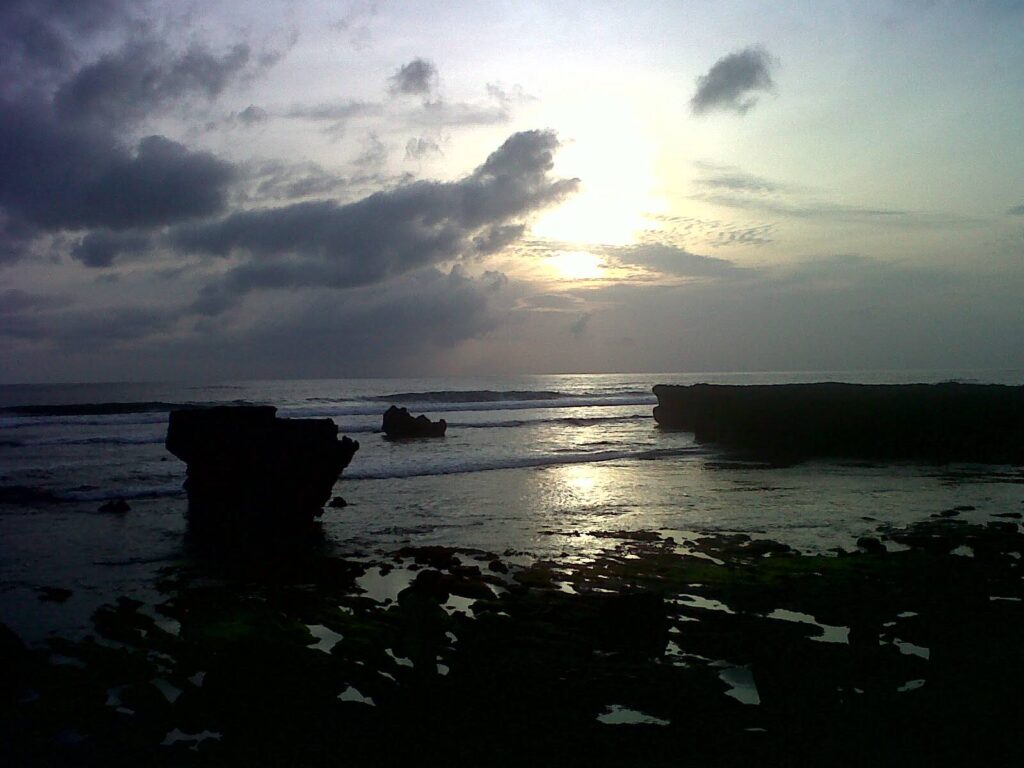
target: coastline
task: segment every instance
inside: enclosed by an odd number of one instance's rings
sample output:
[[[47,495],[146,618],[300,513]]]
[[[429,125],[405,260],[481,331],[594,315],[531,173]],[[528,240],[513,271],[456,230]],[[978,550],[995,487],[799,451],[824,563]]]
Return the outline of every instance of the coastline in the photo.
[[[3,630],[4,736],[18,765],[150,762],[158,765],[335,764],[340,756],[375,766],[431,757],[450,764],[661,765],[787,765],[807,758],[838,765],[963,764],[980,756],[995,764],[1023,746],[1013,723],[1021,677],[1023,472],[1014,466],[830,460],[781,465],[694,444],[691,435],[658,430],[636,394],[638,378],[606,379],[599,397],[582,377],[574,390],[539,381],[537,390],[394,387],[407,400],[431,403],[455,425],[439,443],[394,443],[372,433],[387,400],[369,388],[362,401],[306,385],[282,410],[302,416],[345,410],[335,421],[362,428],[364,470],[337,483],[349,506],[326,511],[315,536],[245,553],[202,546],[186,527],[184,496],[149,494],[183,473],[154,440],[162,415],[112,405],[24,415],[8,457],[25,456],[29,474],[58,456],[47,493],[9,506],[0,517],[4,541],[0,619],[22,637]],[[142,485],[127,514],[99,513],[100,494],[118,493],[121,477]],[[115,466],[105,488],[88,473]],[[146,403],[181,402],[172,390]],[[39,624],[11,621],[11,607]]]

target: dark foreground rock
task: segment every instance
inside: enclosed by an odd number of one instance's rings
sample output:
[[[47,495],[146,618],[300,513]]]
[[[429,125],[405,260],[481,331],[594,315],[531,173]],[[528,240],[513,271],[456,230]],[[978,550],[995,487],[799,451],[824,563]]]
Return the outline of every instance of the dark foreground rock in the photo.
[[[693,431],[698,442],[715,443],[773,461],[786,462],[819,457],[843,457],[880,460],[915,460],[942,463],[953,461],[1024,465],[1024,387],[960,384],[864,385],[832,383],[761,386],[734,386],[701,384],[690,386],[656,385],[653,390],[659,401],[653,415],[661,427]]]
[[[170,412],[166,449],[188,464],[185,486],[188,493],[190,522],[196,526],[215,526],[230,529],[265,525],[271,529],[292,527],[308,522],[321,513],[341,472],[350,462],[360,444],[346,437],[337,440],[337,425],[331,419],[280,419],[272,406],[225,406],[203,409],[181,410]]]
[[[383,415],[382,431],[390,438],[429,437],[440,437],[445,435],[447,424],[444,418],[432,423],[425,414],[413,417],[405,407],[391,406]]]

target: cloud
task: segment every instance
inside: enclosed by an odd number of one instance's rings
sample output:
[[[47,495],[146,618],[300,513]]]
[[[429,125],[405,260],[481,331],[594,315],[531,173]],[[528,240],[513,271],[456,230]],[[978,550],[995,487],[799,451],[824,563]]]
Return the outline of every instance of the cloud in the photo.
[[[255,187],[251,192],[251,198],[258,200],[293,200],[302,198],[335,196],[350,182],[346,178],[333,173],[314,163],[293,164],[281,162],[268,162],[255,165],[247,169],[250,179],[255,182]]]
[[[236,116],[237,120],[243,124],[249,126],[263,123],[267,121],[269,117],[268,112],[264,109],[250,104],[248,107],[240,112]]]
[[[71,256],[88,267],[100,268],[110,266],[121,254],[137,254],[145,252],[150,247],[151,239],[148,235],[137,231],[115,232],[108,229],[99,229],[86,234],[72,247]]]
[[[194,44],[182,53],[173,52],[164,44],[149,40],[128,43],[120,50],[105,55],[80,69],[58,89],[54,97],[57,114],[63,119],[79,121],[97,121],[114,126],[140,120],[158,110],[192,96],[200,96],[210,100],[219,96],[231,81],[250,70],[253,56],[247,43],[236,44],[220,57],[200,45]]]
[[[906,223],[918,221],[923,223],[952,222],[967,222],[961,217],[933,215],[906,210],[852,205],[815,199],[808,190],[792,185],[781,183],[745,172],[736,168],[699,162],[696,166],[701,173],[694,183],[701,189],[693,198],[725,207],[793,218],[839,221],[860,221]]]
[[[0,293],[0,338],[9,340],[0,350],[12,360],[18,345],[35,349],[35,361],[41,360],[42,349],[60,355],[60,371],[78,363],[92,370],[109,366],[131,376],[209,375],[227,378],[250,375],[259,377],[397,374],[410,370],[443,373],[445,354],[468,340],[483,337],[499,326],[503,314],[496,301],[503,282],[492,275],[472,279],[457,267],[444,272],[431,268],[414,271],[383,284],[351,289],[341,295],[328,288],[311,288],[299,294],[277,294],[253,305],[228,323],[212,317],[195,321],[184,306],[151,307],[142,305],[68,310],[56,297]],[[3,299],[13,298],[6,312]]]
[[[405,156],[406,160],[418,160],[423,159],[432,155],[441,155],[443,154],[438,144],[434,141],[428,138],[422,137],[415,137],[409,139],[406,145]]]
[[[284,113],[284,117],[337,122],[342,122],[357,117],[379,115],[382,111],[382,105],[371,102],[347,100],[349,101],[326,102],[314,105],[293,105]]]
[[[68,2],[64,0],[6,0],[0,4],[0,48],[3,52],[0,62],[0,84],[3,92],[34,89],[50,84],[73,66],[77,57],[75,41],[84,41],[114,27],[139,24],[138,14],[141,9],[122,0],[93,0],[89,2]]]
[[[381,140],[376,133],[371,133],[367,138],[367,142],[366,146],[363,150],[353,161],[356,166],[367,168],[378,168],[382,166],[386,163],[388,156],[388,150],[386,145]]]
[[[437,86],[438,78],[438,72],[436,66],[431,62],[422,58],[417,58],[402,66],[389,79],[389,92],[394,95],[430,96]]]
[[[1024,204],[1023,204],[1010,208],[1007,212],[1008,215],[1019,216],[1024,216]]]
[[[578,179],[555,179],[549,176],[558,142],[554,132],[535,130],[514,134],[470,175],[453,182],[416,182],[374,194],[345,206],[333,201],[309,201],[281,207],[237,212],[219,220],[174,227],[168,241],[178,251],[215,256],[235,255],[243,260],[218,282],[207,286],[196,307],[202,312],[217,313],[232,305],[236,298],[258,289],[328,286],[339,288],[373,284],[419,268],[461,258],[495,252],[522,235],[524,218],[562,200],[577,189]]]
[[[234,166],[209,152],[195,151],[163,135],[146,135],[138,129],[148,117],[160,116],[195,99],[214,100],[233,83],[247,81],[273,64],[280,55],[273,51],[255,52],[244,41],[215,54],[198,40],[182,50],[154,36],[154,22],[139,15],[139,7],[109,0],[81,3],[48,0],[32,3],[13,1],[0,4],[0,42],[6,52],[0,64],[0,182],[0,262],[10,262],[26,256],[43,236],[94,228],[99,230],[92,239],[79,237],[73,255],[88,265],[108,264],[125,249],[112,238],[115,232],[159,227],[220,214],[226,209],[228,191],[239,176]],[[250,106],[238,119],[251,122],[262,118],[259,109]],[[97,55],[111,40],[126,34],[129,41]],[[11,40],[11,29],[22,30],[34,44]]]
[[[674,246],[655,243],[628,246],[606,247],[603,252],[621,264],[639,266],[645,269],[676,277],[699,278],[734,278],[746,274],[746,270],[725,259],[694,254]]]
[[[431,127],[454,126],[497,125],[511,121],[512,115],[508,105],[499,103],[495,104],[460,102],[448,102],[441,100],[424,102],[422,109],[409,116],[412,121]]]
[[[786,191],[790,188],[786,185],[727,166],[722,166],[698,161],[695,165],[703,174],[699,181],[702,186],[708,188],[747,192],[760,194]]]
[[[578,317],[570,326],[570,331],[572,335],[578,339],[584,337],[587,333],[587,328],[593,314],[589,312],[585,312]]]
[[[159,135],[142,138],[133,152],[126,149],[103,131],[55,122],[46,104],[0,101],[0,204],[12,218],[19,217],[26,223],[49,231],[97,226],[118,229],[166,224],[220,212],[225,206],[227,187],[234,177],[233,167],[208,153],[191,151],[182,145]]]
[[[714,110],[729,111],[742,115],[751,109],[757,102],[756,92],[771,92],[774,88],[771,72],[776,63],[766,51],[759,47],[750,47],[727,55],[717,61],[706,74],[697,79],[697,90],[690,102],[692,112],[698,116]]]

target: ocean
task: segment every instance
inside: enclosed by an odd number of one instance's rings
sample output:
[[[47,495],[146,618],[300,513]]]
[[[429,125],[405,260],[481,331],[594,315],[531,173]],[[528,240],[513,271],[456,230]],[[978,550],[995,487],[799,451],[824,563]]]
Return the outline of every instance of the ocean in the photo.
[[[955,507],[964,520],[986,520],[992,513],[1022,510],[1024,486],[1019,468],[817,461],[779,469],[733,461],[711,447],[695,444],[691,433],[658,430],[652,417],[652,385],[706,382],[738,384],[840,381],[875,383],[962,381],[1024,385],[1024,371],[957,371],[546,375],[542,376],[271,381],[206,384],[97,384],[0,386],[0,619],[28,639],[87,632],[93,610],[116,595],[145,596],[161,570],[186,560],[184,465],[163,448],[169,410],[177,406],[222,403],[271,404],[285,417],[329,417],[362,446],[334,489],[349,506],[325,510],[322,521],[326,541],[342,555],[365,556],[405,546],[435,544],[484,549],[513,558],[589,558],[607,544],[596,532],[655,529],[682,538],[708,532],[737,532],[780,541],[806,553],[848,548],[883,524],[905,525]],[[449,422],[447,437],[388,442],[379,431],[382,413],[393,403]],[[38,600],[40,586],[72,589],[73,597],[60,606]],[[99,512],[104,501],[126,498],[132,510],[124,515]]]

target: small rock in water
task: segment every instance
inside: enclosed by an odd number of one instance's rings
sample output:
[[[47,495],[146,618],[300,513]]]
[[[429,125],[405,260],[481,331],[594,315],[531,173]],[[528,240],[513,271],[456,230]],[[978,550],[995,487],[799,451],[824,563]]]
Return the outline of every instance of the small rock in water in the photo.
[[[101,512],[125,513],[131,510],[129,503],[122,498],[117,498],[101,505],[98,511]]]
[[[343,497],[339,496],[334,496],[331,500],[328,505],[329,507],[334,508],[344,508],[348,506],[347,501]]]
[[[57,602],[62,603],[69,599],[73,594],[71,590],[64,588],[47,586],[43,586],[36,589],[39,601],[50,602]]]
[[[881,554],[886,552],[885,546],[876,538],[872,537],[859,537],[856,543],[858,548],[869,554]]]

